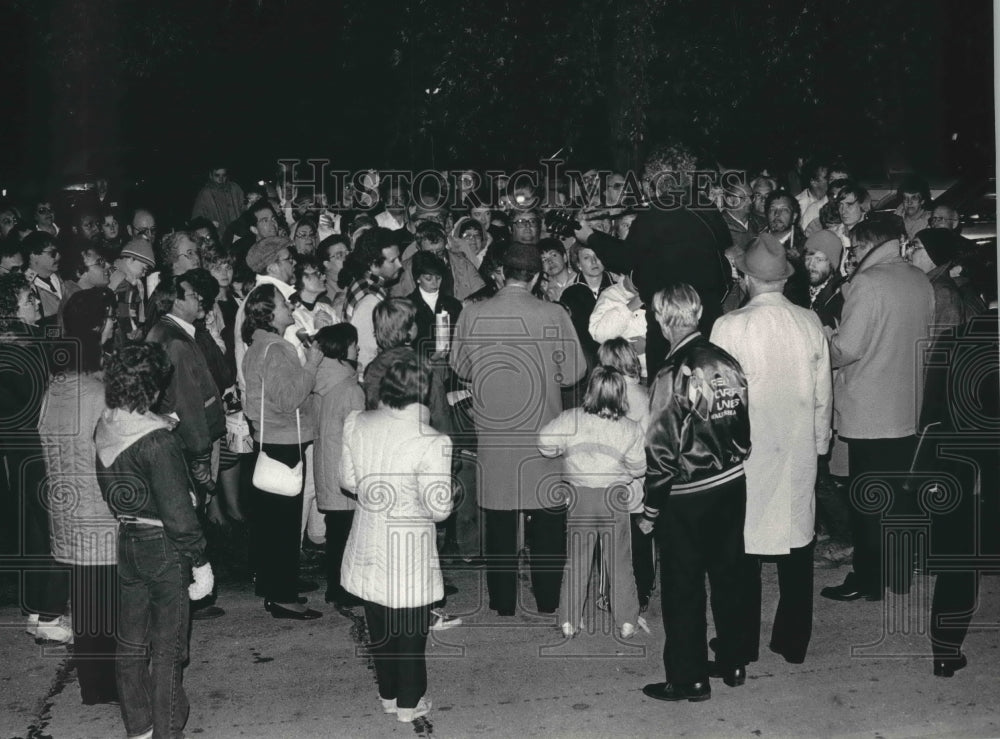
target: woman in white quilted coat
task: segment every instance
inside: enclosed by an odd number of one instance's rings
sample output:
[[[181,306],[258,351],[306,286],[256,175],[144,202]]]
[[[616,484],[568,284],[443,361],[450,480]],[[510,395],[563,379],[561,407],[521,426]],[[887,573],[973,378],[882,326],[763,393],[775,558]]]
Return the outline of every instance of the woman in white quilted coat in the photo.
[[[379,393],[378,410],[352,412],[345,421],[340,471],[341,487],[358,495],[357,509],[344,554],[341,572],[341,587],[365,601],[364,607],[383,710],[405,723],[428,713],[432,704],[423,696],[426,691],[425,650],[432,604],[445,596],[437,552],[435,522],[444,521],[452,510],[451,440],[429,426],[428,373],[419,366],[415,352],[395,360],[386,371]]]

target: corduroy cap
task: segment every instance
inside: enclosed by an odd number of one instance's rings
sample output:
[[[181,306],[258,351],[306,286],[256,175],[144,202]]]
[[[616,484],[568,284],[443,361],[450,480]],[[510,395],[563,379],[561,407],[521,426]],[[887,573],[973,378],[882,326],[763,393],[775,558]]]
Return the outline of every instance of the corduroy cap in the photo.
[[[287,237],[281,236],[272,236],[258,240],[249,250],[246,257],[246,265],[257,274],[263,274],[268,266],[275,261],[278,254],[282,249],[292,249],[291,241]]]

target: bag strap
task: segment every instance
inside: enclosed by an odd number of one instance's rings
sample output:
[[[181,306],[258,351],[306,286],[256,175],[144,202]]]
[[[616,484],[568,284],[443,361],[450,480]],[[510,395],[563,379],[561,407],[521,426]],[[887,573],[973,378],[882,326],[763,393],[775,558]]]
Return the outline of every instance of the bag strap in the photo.
[[[267,351],[270,349],[271,343],[265,349],[265,350],[261,365],[261,384],[260,423],[261,427],[260,434],[260,443],[263,447],[264,439],[264,377],[264,366],[266,362]]]
[[[265,349],[264,356],[262,359],[261,384],[261,400],[260,423],[261,427],[260,434],[260,444],[263,445],[264,441],[264,378],[263,367],[266,360],[267,352],[273,344],[269,344]],[[297,407],[296,412],[296,418],[298,445],[301,450],[301,439],[300,411]]]

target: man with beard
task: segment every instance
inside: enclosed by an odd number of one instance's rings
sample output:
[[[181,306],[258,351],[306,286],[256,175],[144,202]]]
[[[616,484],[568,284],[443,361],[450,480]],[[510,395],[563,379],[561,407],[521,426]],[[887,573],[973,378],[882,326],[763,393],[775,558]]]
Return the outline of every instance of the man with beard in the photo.
[[[765,209],[768,217],[768,234],[775,239],[784,249],[788,258],[794,269],[794,273],[786,282],[783,294],[793,303],[801,307],[809,307],[808,278],[803,262],[805,238],[798,226],[800,215],[799,202],[789,194],[783,191],[777,191],[768,196]]]
[[[844,280],[838,269],[843,251],[843,247],[838,237],[828,230],[821,230],[807,239],[805,249],[805,265],[809,278],[810,308],[816,312],[824,326],[834,328],[838,325],[843,305],[843,297],[839,292]]]

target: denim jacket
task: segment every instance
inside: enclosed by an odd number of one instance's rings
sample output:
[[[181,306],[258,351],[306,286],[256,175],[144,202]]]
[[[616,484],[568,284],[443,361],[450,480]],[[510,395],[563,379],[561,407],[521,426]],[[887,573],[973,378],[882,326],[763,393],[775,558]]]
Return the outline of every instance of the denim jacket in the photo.
[[[204,536],[189,493],[189,479],[181,441],[171,432],[169,420],[151,413],[141,414],[118,409],[104,411],[98,423],[95,434],[97,477],[103,496],[115,516],[134,516],[162,521],[165,534],[181,556],[189,560],[193,568],[206,563]]]

